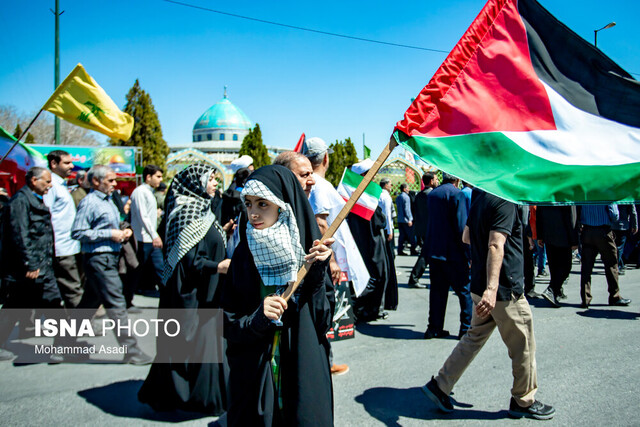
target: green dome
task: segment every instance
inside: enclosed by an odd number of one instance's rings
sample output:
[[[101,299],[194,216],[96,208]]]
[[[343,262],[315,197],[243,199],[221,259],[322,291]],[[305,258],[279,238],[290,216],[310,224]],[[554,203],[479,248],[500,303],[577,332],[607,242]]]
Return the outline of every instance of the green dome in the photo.
[[[194,126],[193,130],[218,129],[235,129],[250,130],[252,126],[250,119],[237,107],[228,100],[225,90],[224,98],[219,102],[215,104],[202,114]]]

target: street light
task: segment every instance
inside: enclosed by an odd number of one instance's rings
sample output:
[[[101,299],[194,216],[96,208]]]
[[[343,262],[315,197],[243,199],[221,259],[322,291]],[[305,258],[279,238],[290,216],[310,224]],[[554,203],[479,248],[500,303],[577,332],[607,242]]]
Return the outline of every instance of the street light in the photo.
[[[616,22],[612,22],[599,29],[595,30],[594,31],[594,46],[597,47],[597,33],[600,31],[614,27],[616,24]]]

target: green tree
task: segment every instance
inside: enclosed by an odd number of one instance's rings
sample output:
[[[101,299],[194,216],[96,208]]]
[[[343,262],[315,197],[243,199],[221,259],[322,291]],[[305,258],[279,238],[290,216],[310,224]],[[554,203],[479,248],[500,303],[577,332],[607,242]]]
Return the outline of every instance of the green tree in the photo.
[[[35,139],[31,133],[29,132],[21,141],[27,144],[31,144],[35,143]],[[23,131],[19,123],[15,125],[15,128],[13,134],[14,138],[20,138],[21,134],[22,135]]]
[[[254,168],[257,169],[262,166],[272,164],[266,147],[263,143],[260,127],[257,122],[255,126],[244,138],[238,156],[247,155],[252,156]]]
[[[19,138],[23,132],[21,127],[19,123],[18,124],[17,123],[13,132],[13,136],[16,138]]]
[[[337,141],[331,145],[333,152],[329,158],[329,166],[325,178],[336,187],[339,183],[345,168],[350,166],[358,162],[356,150],[350,138],[347,138],[343,141]]]
[[[117,139],[109,139],[110,145],[123,146],[137,146],[142,147],[143,153],[143,165],[154,164],[164,169],[166,162],[166,158],[170,151],[169,147],[163,138],[162,131],[158,116],[148,93],[141,88],[137,78],[135,83],[126,95],[126,103],[124,111],[132,116],[135,120],[132,134],[129,140],[125,141]]]

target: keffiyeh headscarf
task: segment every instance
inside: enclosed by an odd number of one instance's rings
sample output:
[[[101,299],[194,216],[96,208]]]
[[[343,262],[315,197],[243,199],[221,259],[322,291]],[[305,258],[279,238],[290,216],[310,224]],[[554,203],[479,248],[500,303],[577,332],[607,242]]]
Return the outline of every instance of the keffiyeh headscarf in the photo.
[[[165,244],[166,248],[166,261],[163,276],[163,283],[166,284],[178,263],[186,253],[202,240],[213,224],[220,233],[226,245],[225,233],[219,225],[211,208],[212,198],[206,190],[209,179],[215,169],[208,165],[200,164],[195,164],[189,166],[175,176],[168,191],[165,204],[166,226]]]
[[[246,195],[256,196],[266,200],[278,206],[280,212],[276,223],[265,229],[255,229],[249,222],[246,232],[248,246],[252,254],[256,268],[265,286],[286,286],[288,281],[295,280],[299,269],[304,262],[305,253],[300,243],[300,234],[294,213],[291,206],[280,199],[262,182],[258,180],[248,180],[241,194],[243,201]]]

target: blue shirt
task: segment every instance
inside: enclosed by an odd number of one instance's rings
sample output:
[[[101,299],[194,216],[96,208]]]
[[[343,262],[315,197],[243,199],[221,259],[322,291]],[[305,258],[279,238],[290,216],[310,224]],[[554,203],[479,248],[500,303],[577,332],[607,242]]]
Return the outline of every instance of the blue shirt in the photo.
[[[597,227],[598,226],[610,226],[619,219],[619,213],[617,205],[583,205],[581,208],[581,213],[580,222],[584,225]]]
[[[404,192],[397,196],[396,200],[398,215],[397,219],[398,223],[408,223],[413,221],[413,218],[411,210],[411,203],[410,198],[408,194]]]
[[[96,190],[92,190],[85,198],[83,198],[78,206],[78,210],[73,224],[71,236],[75,239],[81,241],[82,253],[92,253],[119,252],[121,248],[121,244],[111,240],[112,232],[113,229],[119,229],[120,216],[117,208],[108,195]]]
[[[54,232],[55,244],[55,255],[58,257],[74,255],[80,252],[81,244],[76,240],[72,239],[71,232],[76,213],[76,207],[72,197],[62,177],[52,172],[52,186],[43,198],[44,203],[49,208]]]

